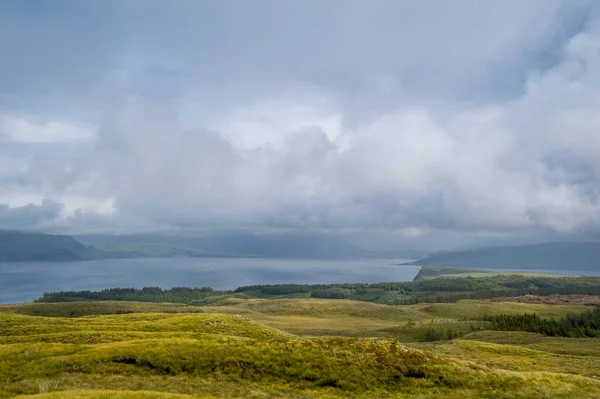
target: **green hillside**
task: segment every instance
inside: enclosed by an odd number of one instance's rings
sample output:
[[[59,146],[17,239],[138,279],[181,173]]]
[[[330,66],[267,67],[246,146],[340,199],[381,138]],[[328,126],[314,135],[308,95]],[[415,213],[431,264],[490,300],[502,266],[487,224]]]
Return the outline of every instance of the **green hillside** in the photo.
[[[96,235],[85,235],[77,236],[78,240],[86,244],[123,256],[153,256],[157,257],[180,256],[200,257],[204,256],[227,257],[250,257],[312,259],[347,258],[376,255],[332,236],[324,234],[281,233],[272,235],[231,231],[219,231],[210,233],[190,235],[162,234]]]
[[[255,298],[304,298],[345,299],[399,305],[440,302],[454,302],[464,299],[498,298],[525,295],[579,294],[592,295],[600,295],[600,277],[574,277],[505,273],[487,275],[484,271],[479,271],[477,278],[460,278],[460,275],[443,274],[446,270],[424,268],[418,276],[434,277],[438,274],[437,278],[420,278],[412,282],[355,283],[302,285],[294,284],[244,286],[234,290],[218,291],[209,287],[197,288],[178,287],[171,289],[162,289],[157,287],[133,288],[113,288],[100,291],[79,291],[44,293],[36,302],[60,302],[112,300],[155,302],[174,302],[198,305],[206,305],[228,298],[250,299]]]
[[[425,271],[426,279],[404,283],[253,286],[218,292],[209,288],[156,288],[48,293],[35,303],[0,305],[0,399],[7,398],[232,398],[442,398],[446,399],[481,398],[600,398],[600,308],[568,304],[571,297],[598,298],[589,295],[600,291],[600,278],[497,275],[486,277],[460,277],[461,270],[439,268]],[[526,303],[515,297],[501,298],[510,293],[531,291],[543,294],[560,293],[551,303]],[[332,292],[341,292],[360,300],[336,299]],[[400,306],[389,300],[395,295],[410,299]]]
[[[413,281],[436,278],[465,277],[488,277],[504,275],[506,276],[515,275],[530,277],[570,277],[566,274],[560,274],[537,271],[496,271],[445,266],[423,266],[415,277]]]
[[[37,233],[25,233],[13,231],[0,231],[0,261],[72,261],[104,258],[108,255],[100,250],[82,244],[71,236],[59,235],[52,235]]]
[[[83,235],[76,238],[70,236],[0,230],[0,261],[8,262],[17,261],[71,261],[118,258],[165,257],[224,257],[311,258],[315,259],[348,258],[367,256],[378,256],[362,249],[328,235],[290,234],[267,236],[237,233],[223,233],[200,236],[191,235],[187,236],[152,234],[132,235]]]
[[[199,307],[171,304],[96,302],[93,311],[98,315],[70,318],[49,316],[77,308],[77,303],[9,305],[0,308],[0,398],[26,397],[37,398],[391,398],[594,398],[600,394],[600,381],[593,377],[594,370],[600,369],[600,357],[595,339],[550,338],[530,340],[528,333],[482,330],[451,341],[427,343],[418,338],[410,339],[410,330],[418,331],[432,326],[443,329],[461,324],[460,315],[480,316],[492,310],[514,314],[535,311],[550,319],[559,318],[570,312],[580,312],[583,308],[513,303],[493,303],[463,301],[453,304],[394,306],[341,300],[289,299],[282,300],[228,300],[211,307]],[[330,329],[306,331],[307,326],[315,327],[318,320]],[[122,312],[156,312],[106,315],[100,314],[115,312],[117,304]],[[35,313],[48,316],[28,316],[35,307]]]

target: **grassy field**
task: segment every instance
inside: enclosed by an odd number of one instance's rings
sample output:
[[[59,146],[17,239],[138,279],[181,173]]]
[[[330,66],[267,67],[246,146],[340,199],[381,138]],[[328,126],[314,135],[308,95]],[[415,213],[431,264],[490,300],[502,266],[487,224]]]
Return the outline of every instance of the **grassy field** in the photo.
[[[77,302],[55,303],[36,303],[14,304],[0,304],[0,312],[7,312],[24,314],[34,316],[63,317],[77,317],[93,315],[121,314],[136,313],[182,313],[205,312],[202,308],[183,304],[123,301],[100,301],[96,302]]]
[[[509,276],[517,275],[529,277],[553,277],[557,278],[562,277],[569,277],[569,275],[536,271],[497,271],[478,269],[463,268],[448,266],[423,266],[415,278],[415,281],[438,278],[453,278],[476,277]]]
[[[600,340],[546,337],[535,334],[505,331],[471,331],[481,323],[470,318],[486,315],[536,313],[547,318],[559,318],[569,313],[580,313],[585,307],[467,300],[452,303],[422,304],[394,306],[359,301],[314,299],[251,299],[227,298],[209,306],[115,301],[99,302],[40,303],[0,306],[0,398],[24,397],[33,398],[346,398],[595,398],[600,396],[600,380],[596,374],[600,367]],[[459,339],[430,343],[421,341],[429,328],[461,330],[465,335]]]
[[[60,399],[64,398],[73,399],[215,399],[216,397],[184,395],[182,394],[172,394],[161,392],[137,391],[102,390],[73,390],[67,392],[63,391],[32,395],[21,395],[17,397],[20,399]]]
[[[37,303],[13,305],[0,305],[0,312],[18,313],[27,315],[71,317],[99,315],[157,312],[168,313],[209,313],[243,315],[264,325],[297,335],[397,338],[406,341],[415,341],[422,340],[426,330],[430,328],[442,329],[451,327],[463,331],[470,331],[472,325],[476,326],[481,323],[469,319],[484,315],[489,315],[535,313],[541,316],[559,318],[571,313],[579,313],[585,310],[585,306],[572,306],[463,300],[453,304],[441,303],[392,306],[359,301],[314,299],[234,299],[228,298],[209,306],[193,306],[164,303],[147,303],[116,301],[97,302]]]
[[[519,332],[491,332],[487,331],[474,333],[453,341],[440,343],[425,343],[413,344],[412,347],[427,351],[431,351],[449,356],[455,359],[461,359],[475,362],[486,367],[503,369],[524,372],[547,372],[566,373],[594,378],[599,377],[600,361],[598,350],[600,346],[597,339],[584,339],[562,338],[544,339],[538,336],[533,337],[537,342],[528,344],[520,342],[523,338],[523,334],[530,334]],[[500,344],[494,341],[505,342],[512,342]]]

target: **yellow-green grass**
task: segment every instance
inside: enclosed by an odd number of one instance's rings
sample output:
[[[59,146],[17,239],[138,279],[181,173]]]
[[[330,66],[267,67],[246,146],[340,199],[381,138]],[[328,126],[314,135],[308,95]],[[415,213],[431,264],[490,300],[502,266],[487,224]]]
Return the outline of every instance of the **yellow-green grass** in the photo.
[[[78,317],[92,315],[122,314],[133,313],[152,313],[156,312],[165,313],[184,313],[205,312],[201,308],[184,304],[172,303],[135,302],[131,301],[100,301],[96,302],[91,301],[87,302],[72,302],[50,303],[31,303],[0,305],[0,312],[7,312],[25,314],[35,316],[64,317]]]
[[[90,314],[126,314],[134,312],[154,311],[173,312],[223,313],[243,315],[266,325],[298,335],[320,336],[325,335],[360,337],[378,337],[399,338],[403,340],[420,340],[424,334],[423,329],[406,329],[407,324],[429,322],[432,317],[437,322],[444,322],[446,315],[434,315],[420,310],[424,305],[407,306],[403,307],[376,304],[367,302],[340,300],[308,299],[299,300],[283,299],[272,300],[256,299],[247,300],[237,299],[226,299],[213,306],[198,307],[164,303],[159,304],[147,303],[110,301],[102,302],[43,303],[3,306],[0,310],[19,313],[52,316],[64,316],[73,317]],[[50,342],[90,343],[147,337],[148,332],[138,331],[107,331],[104,325],[99,330],[87,323],[77,325],[76,329],[85,330],[79,333],[72,331],[67,334],[49,330],[50,326],[36,336],[18,337],[21,342],[27,340],[32,342],[39,339]],[[163,337],[186,337],[193,333],[187,331],[165,332]],[[16,342],[14,337],[0,337],[0,342]],[[95,329],[96,334],[91,335],[86,333],[85,329]],[[47,321],[50,325],[69,323],[64,321],[57,322]],[[104,324],[105,318],[99,321]]]
[[[88,392],[92,390],[108,394],[99,398],[114,398],[115,393],[126,389],[124,398],[138,399],[131,391],[154,392],[157,398],[172,398],[168,394],[186,392],[184,398],[192,397],[200,399],[209,398],[261,399],[268,398],[303,399],[339,399],[343,398],[366,399],[396,399],[400,398],[427,399],[486,399],[495,398],[510,399],[517,398],[524,399],[561,398],[584,399],[597,399],[599,391],[598,384],[594,379],[563,374],[537,372],[523,373],[508,371],[486,371],[481,367],[481,371],[468,375],[463,374],[460,383],[450,382],[454,386],[435,386],[403,387],[399,391],[389,390],[349,391],[336,388],[310,388],[281,383],[251,382],[243,380],[233,382],[217,378],[202,379],[188,376],[151,376],[101,374],[71,374],[61,379],[62,383],[50,398],[90,398],[83,395],[71,396],[73,391],[76,395],[84,389]],[[25,396],[26,398],[46,398],[48,394]],[[447,369],[449,373],[459,373],[465,369]]]
[[[580,313],[588,308],[577,306],[465,300],[447,304],[421,304],[402,306],[385,305],[359,301],[318,299],[233,299],[229,298],[210,306],[201,307],[164,303],[145,303],[112,301],[98,302],[43,303],[3,306],[0,311],[51,316],[77,316],[83,314],[112,314],[157,311],[177,314],[189,312],[190,320],[200,320],[204,313],[226,313],[250,318],[258,323],[297,335],[310,336],[336,336],[397,338],[406,341],[421,341],[428,328],[442,329],[451,328],[456,331],[469,332],[472,326],[480,329],[482,323],[463,320],[489,315],[535,313],[543,317],[561,317],[571,313]],[[110,327],[111,316],[106,316],[94,323],[75,324],[69,337],[75,342],[91,339],[89,335],[76,334],[72,331],[97,331],[93,342],[120,340],[122,333],[131,338],[143,338],[148,334],[133,325],[129,330],[116,333]],[[45,341],[67,339],[60,335],[62,324],[76,322],[59,319],[43,323],[43,329],[36,330],[38,334],[46,334]],[[188,328],[164,333],[172,337],[185,337],[194,333]],[[129,314],[130,319],[135,321],[135,314]],[[0,342],[6,342],[6,338],[0,338]],[[52,328],[56,324],[58,330]]]
[[[112,392],[85,392],[80,390],[122,390],[122,398],[159,397],[164,393],[173,393],[226,398],[374,398],[403,397],[426,398],[591,398],[600,396],[600,382],[584,370],[598,368],[598,357],[563,355],[511,345],[501,345],[471,340],[456,341],[452,344],[414,345],[410,348],[394,339],[317,338],[297,337],[251,320],[247,317],[228,314],[129,314],[72,318],[30,316],[11,313],[0,313],[0,398],[56,391],[53,397],[111,397]],[[261,317],[286,325],[289,330],[303,328],[296,323],[320,322],[319,328],[334,333],[343,326],[348,334],[365,335],[383,325],[405,326],[407,330],[423,325],[451,323],[456,310],[443,307],[431,310],[424,305],[396,307],[347,301],[310,300],[270,303],[254,300],[227,302],[204,311],[226,310],[245,314],[256,320]],[[476,312],[487,308],[475,300],[457,304],[463,311]],[[534,305],[535,309],[545,310],[549,316],[561,316],[568,308]],[[350,322],[353,318],[367,324],[363,333],[357,334]],[[332,330],[326,330],[326,322],[337,326]],[[523,307],[516,306],[509,311],[522,311]]]
[[[151,313],[99,316],[92,316],[77,318],[40,317],[6,313],[0,313],[0,337],[5,338],[19,336],[48,336],[65,334],[86,335],[106,334],[108,336],[121,334],[125,337],[138,338],[137,334],[141,333],[142,338],[147,333],[178,334],[186,333],[191,334],[217,334],[232,335],[249,338],[265,338],[274,339],[287,337],[286,333],[257,323],[245,316],[217,314],[171,314]]]
[[[543,317],[559,318],[571,313],[580,313],[588,309],[583,306],[575,306],[465,300],[447,304],[421,304],[401,306],[384,305],[358,301],[313,299],[260,299],[242,300],[236,299],[235,301],[227,300],[220,302],[220,306],[202,307],[207,311],[246,315],[260,323],[298,335],[335,335],[361,337],[370,336],[399,338],[405,340],[420,340],[429,327],[440,328],[456,327],[461,331],[470,331],[471,325],[479,327],[480,322],[466,321],[455,323],[461,319],[469,319],[489,315],[535,313]]]
[[[140,391],[98,390],[77,390],[66,392],[64,391],[38,394],[34,395],[21,395],[16,398],[21,399],[104,399],[214,399],[214,397],[203,397],[179,394],[173,394],[162,392]]]
[[[408,305],[386,305],[367,302],[346,300],[314,299],[256,299],[232,301],[228,299],[220,302],[213,306],[201,307],[208,312],[231,313],[253,316],[258,315],[336,318],[341,317],[364,318],[376,320],[401,321],[416,320],[428,320],[432,318],[446,318],[450,319],[475,317],[487,315],[535,313],[543,317],[561,317],[571,313],[578,313],[590,309],[584,306],[537,304],[510,302],[467,300],[462,300],[455,303],[439,303]]]
[[[600,340],[591,338],[577,338],[551,337],[529,332],[515,331],[477,331],[464,336],[463,339],[477,341],[518,346],[547,352],[562,355],[587,356],[591,356],[600,358]]]
[[[600,376],[600,357],[589,354],[558,354],[550,350],[546,350],[542,344],[536,349],[513,345],[500,344],[463,339],[453,341],[432,343],[413,343],[411,347],[433,352],[456,359],[475,362],[486,367],[523,372],[546,372],[565,373],[595,378]],[[590,345],[598,345],[597,339],[590,339]],[[568,339],[564,339],[565,348],[570,346]]]
[[[518,303],[506,301],[463,300],[453,303],[422,304],[398,306],[359,301],[320,299],[309,298],[303,299],[251,299],[227,298],[208,306],[191,306],[182,304],[121,301],[76,302],[54,303],[33,303],[9,305],[0,305],[0,313],[17,313],[37,316],[76,317],[91,315],[142,313],[224,313],[277,315],[315,317],[356,317],[387,320],[406,320],[418,317],[428,318],[424,313],[435,313],[442,317],[453,317],[458,314],[481,315],[483,311],[490,314],[536,313],[553,317],[562,316],[570,312],[580,312],[586,309],[582,306]]]
[[[172,392],[205,395],[233,391],[235,396],[246,397],[257,387],[267,397],[277,397],[277,391],[297,397],[303,392],[316,393],[324,389],[330,395],[342,397],[371,394],[386,397],[403,393],[410,397],[427,391],[432,395],[447,396],[455,390],[473,397],[492,397],[496,395],[510,393],[512,397],[532,398],[547,397],[550,393],[566,397],[585,397],[585,393],[600,393],[600,382],[580,377],[576,378],[562,374],[540,373],[536,374],[507,372],[407,348],[395,340],[353,339],[332,338],[326,339],[308,339],[290,338],[286,340],[256,339],[235,336],[236,331],[230,331],[228,335],[205,335],[195,339],[148,339],[92,345],[52,344],[22,344],[0,345],[0,373],[3,383],[0,396],[9,397],[17,393],[35,393],[57,381],[54,389],[83,388],[112,389],[119,388],[160,391],[166,388]],[[107,382],[107,377],[116,377],[117,385]],[[176,384],[160,377],[178,378]]]
[[[563,317],[570,313],[580,313],[589,310],[589,307],[568,305],[534,304],[505,301],[489,301],[467,300],[462,300],[455,303],[440,303],[412,305],[413,308],[424,313],[441,318],[458,319],[480,317],[484,315],[490,316],[503,314],[508,315],[530,313],[534,313],[541,317],[548,318],[558,318]]]

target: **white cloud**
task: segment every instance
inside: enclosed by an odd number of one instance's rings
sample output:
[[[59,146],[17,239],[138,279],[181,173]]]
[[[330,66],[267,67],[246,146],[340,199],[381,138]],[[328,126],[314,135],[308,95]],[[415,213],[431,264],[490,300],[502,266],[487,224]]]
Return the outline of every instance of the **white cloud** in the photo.
[[[37,144],[50,143],[71,142],[81,140],[89,140],[94,138],[94,131],[89,127],[61,122],[52,121],[48,122],[39,122],[30,120],[24,117],[6,115],[0,116],[0,137],[12,142]]]
[[[250,150],[260,148],[270,147],[280,150],[289,136],[306,130],[317,129],[325,133],[329,140],[333,141],[340,135],[342,118],[340,114],[312,103],[298,103],[274,100],[274,101],[251,105],[223,116],[222,120],[211,127],[231,142],[233,146],[242,150]]]

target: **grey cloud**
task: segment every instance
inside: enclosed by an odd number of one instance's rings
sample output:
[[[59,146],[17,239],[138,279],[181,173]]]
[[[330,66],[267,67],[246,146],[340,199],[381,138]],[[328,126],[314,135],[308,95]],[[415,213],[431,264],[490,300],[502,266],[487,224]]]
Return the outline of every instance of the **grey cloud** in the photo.
[[[6,204],[0,204],[0,227],[7,229],[34,229],[43,227],[58,218],[62,209],[62,204],[56,202],[51,200],[46,199],[39,205],[31,204],[15,207],[11,207]]]
[[[82,143],[10,143],[0,136],[0,188],[21,203],[5,211],[21,209],[25,197],[48,198],[66,205],[44,219],[44,225],[74,231],[173,228],[232,228],[326,230],[340,233],[386,231],[395,236],[465,237],[486,236],[544,237],[600,228],[598,109],[600,94],[598,13],[590,1],[448,2],[434,0],[415,3],[378,0],[368,6],[362,1],[301,2],[258,1],[251,4],[220,2],[104,2],[102,6],[65,3],[66,11],[47,15],[36,25],[29,9],[3,9],[7,24],[0,24],[0,50],[15,56],[0,68],[0,82],[8,88],[0,98],[0,113],[43,120],[82,121],[94,127],[95,138]],[[63,23],[74,17],[82,19],[73,26]],[[23,36],[8,41],[4,32]]]
[[[509,87],[518,88],[523,78],[520,72],[534,65],[540,54],[547,54],[555,41],[560,42],[578,22],[589,1],[536,0],[525,3],[490,2],[484,7],[471,0],[449,2],[432,0],[415,3],[380,0],[368,6],[361,1],[345,1],[286,3],[271,0],[248,3],[180,1],[174,4],[157,1],[108,1],[100,3],[63,2],[59,5],[34,7],[10,3],[2,5],[0,29],[0,52],[11,55],[4,64],[2,77],[3,91],[10,95],[7,105],[16,106],[26,101],[19,93],[26,90],[30,101],[40,97],[53,100],[52,109],[58,103],[74,108],[73,97],[86,102],[109,101],[117,91],[130,90],[162,96],[180,94],[190,88],[199,96],[210,100],[216,94],[239,97],[239,86],[258,94],[292,83],[332,88],[356,95],[368,90],[373,76],[389,77],[400,89],[402,98],[465,94],[488,97]]]

